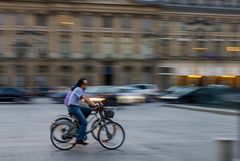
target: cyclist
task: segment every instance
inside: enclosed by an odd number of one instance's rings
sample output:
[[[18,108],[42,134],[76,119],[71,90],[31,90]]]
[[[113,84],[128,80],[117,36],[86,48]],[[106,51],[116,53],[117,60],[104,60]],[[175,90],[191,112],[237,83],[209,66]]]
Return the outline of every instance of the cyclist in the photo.
[[[86,133],[87,122],[86,119],[90,114],[92,111],[92,109],[88,107],[81,105],[80,106],[80,102],[83,98],[84,102],[85,102],[92,107],[94,107],[98,106],[98,104],[93,102],[86,96],[85,91],[85,90],[88,85],[87,79],[83,78],[80,78],[77,83],[71,90],[72,91],[67,102],[68,110],[68,112],[72,114],[76,117],[79,122],[80,126],[79,125],[77,140],[77,144],[87,145],[88,143],[89,142],[85,142],[87,138]]]

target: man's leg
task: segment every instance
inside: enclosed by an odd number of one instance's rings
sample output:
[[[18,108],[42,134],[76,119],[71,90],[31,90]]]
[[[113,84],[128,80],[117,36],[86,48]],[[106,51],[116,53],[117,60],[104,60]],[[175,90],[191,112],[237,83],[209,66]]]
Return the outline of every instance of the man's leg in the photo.
[[[79,106],[71,106],[71,108],[70,106],[71,110],[79,122],[80,125],[78,129],[78,135],[77,140],[79,140],[83,141],[85,139],[86,135],[86,130],[87,122],[84,115],[81,110]]]
[[[87,107],[82,107],[81,105],[80,109],[81,107],[81,110],[85,117],[86,118],[91,114],[92,110],[91,108]]]

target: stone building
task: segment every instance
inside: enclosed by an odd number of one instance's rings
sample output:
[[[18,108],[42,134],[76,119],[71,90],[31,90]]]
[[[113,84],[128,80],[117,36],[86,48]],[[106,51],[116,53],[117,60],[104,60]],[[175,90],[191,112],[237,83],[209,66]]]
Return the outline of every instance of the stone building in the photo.
[[[6,0],[0,0],[0,86],[21,86],[30,87],[53,86],[70,86],[80,77],[87,77],[92,85],[108,84],[117,85],[132,83],[157,83],[161,89],[174,85],[191,85],[226,84],[236,87],[240,87],[240,44],[240,35],[239,0],[193,0],[155,0],[150,1],[136,0],[14,0],[10,2]]]

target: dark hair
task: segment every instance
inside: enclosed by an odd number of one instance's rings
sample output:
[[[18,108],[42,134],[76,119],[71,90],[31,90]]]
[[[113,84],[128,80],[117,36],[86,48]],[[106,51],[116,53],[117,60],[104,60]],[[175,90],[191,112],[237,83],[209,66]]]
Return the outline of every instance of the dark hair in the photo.
[[[84,80],[88,80],[85,78],[80,78],[77,82],[71,89],[72,92],[76,87],[81,87],[82,84],[84,84]]]

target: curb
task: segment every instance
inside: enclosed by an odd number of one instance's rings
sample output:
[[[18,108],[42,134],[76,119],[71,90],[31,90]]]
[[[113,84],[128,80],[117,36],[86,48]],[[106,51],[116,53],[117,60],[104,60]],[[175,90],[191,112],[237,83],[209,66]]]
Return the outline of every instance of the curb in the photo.
[[[206,112],[217,113],[215,114],[231,115],[240,115],[240,111],[239,113],[237,110],[230,110],[220,109],[208,107],[196,106],[187,105],[171,104],[165,104],[166,106],[174,108],[186,109],[191,110]]]

